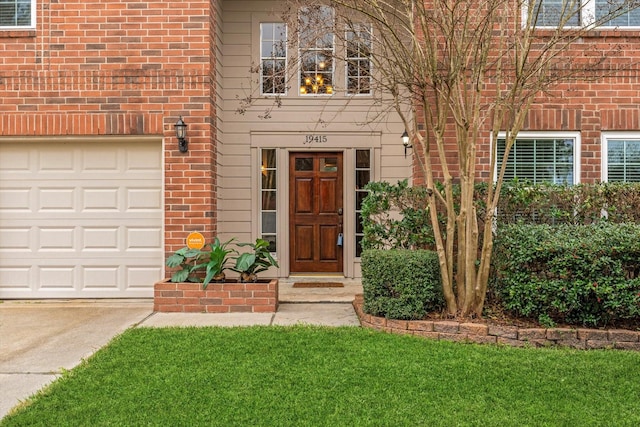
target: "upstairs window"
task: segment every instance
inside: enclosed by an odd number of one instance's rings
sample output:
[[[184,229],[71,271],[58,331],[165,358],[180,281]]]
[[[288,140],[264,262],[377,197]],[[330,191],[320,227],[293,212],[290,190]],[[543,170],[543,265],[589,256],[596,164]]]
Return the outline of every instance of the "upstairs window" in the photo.
[[[287,28],[285,24],[281,23],[260,23],[260,30],[261,56],[260,78],[261,84],[261,93],[264,95],[277,95],[286,93],[287,44]]]
[[[537,27],[558,27],[562,22],[562,26],[576,26],[580,25],[580,15],[579,11],[580,5],[580,1],[576,0],[532,0],[530,4],[534,5],[534,18]]]
[[[0,0],[0,29],[12,29],[35,28],[35,20],[36,0]]]
[[[577,137],[554,136],[534,137],[518,137],[513,145],[509,154],[504,179],[509,180],[516,178],[529,180],[534,183],[547,182],[557,184],[574,184],[578,175],[577,170],[576,150]],[[499,139],[497,143],[497,167],[499,171],[502,166],[502,161],[505,148],[505,139]]]
[[[371,26],[363,24],[356,24],[346,32],[346,72],[347,94],[371,94],[371,64],[372,30]]]
[[[601,20],[615,12],[616,16],[601,25],[607,27],[640,27],[640,8],[629,10],[628,2],[621,0],[595,0],[595,15],[597,20]]]
[[[631,27],[640,28],[640,8],[634,8],[635,5],[627,0],[529,0],[527,8],[533,8],[534,12],[533,18],[537,27],[573,27],[582,26],[586,27],[598,23],[598,27],[611,28],[627,28]],[[523,8],[523,20],[527,17],[528,9]]]
[[[332,8],[324,6],[315,6],[301,9],[300,15],[299,55],[300,61],[299,84],[301,95],[332,95],[334,83],[334,35],[333,31],[334,13]]]

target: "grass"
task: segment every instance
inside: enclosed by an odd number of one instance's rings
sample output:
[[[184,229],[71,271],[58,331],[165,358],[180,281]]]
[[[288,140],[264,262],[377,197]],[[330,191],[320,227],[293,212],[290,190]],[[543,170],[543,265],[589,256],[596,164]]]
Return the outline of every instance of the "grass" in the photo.
[[[640,425],[640,353],[619,351],[582,351],[562,349],[524,349],[431,341],[409,336],[398,336],[357,328],[298,327],[283,327],[156,329],[141,328],[129,330],[1,422],[1,426],[99,426],[103,425],[224,426],[539,426],[635,426]]]

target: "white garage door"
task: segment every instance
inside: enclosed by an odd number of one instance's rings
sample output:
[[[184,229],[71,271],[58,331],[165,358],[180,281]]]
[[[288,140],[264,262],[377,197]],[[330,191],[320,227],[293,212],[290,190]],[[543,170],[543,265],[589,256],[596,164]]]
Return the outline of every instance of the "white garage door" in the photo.
[[[162,153],[160,140],[121,138],[104,139],[93,138],[83,141],[20,143],[0,143],[0,298],[97,298],[152,297],[153,283],[161,277],[163,261],[162,236]]]

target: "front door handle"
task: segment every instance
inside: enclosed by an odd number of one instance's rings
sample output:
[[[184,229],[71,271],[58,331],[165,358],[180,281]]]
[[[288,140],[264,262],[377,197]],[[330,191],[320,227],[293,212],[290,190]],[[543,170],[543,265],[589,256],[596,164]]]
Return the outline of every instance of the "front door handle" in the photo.
[[[343,208],[338,208],[337,213],[337,214],[341,216],[342,214],[343,216]]]

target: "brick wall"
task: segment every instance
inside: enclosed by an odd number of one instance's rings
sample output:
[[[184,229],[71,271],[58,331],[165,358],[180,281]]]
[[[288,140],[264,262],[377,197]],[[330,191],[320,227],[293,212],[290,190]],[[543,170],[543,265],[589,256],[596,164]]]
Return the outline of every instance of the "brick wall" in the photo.
[[[383,317],[378,317],[363,313],[363,295],[358,295],[352,303],[363,327],[396,334],[407,334],[424,337],[429,339],[482,344],[498,344],[519,347],[529,346],[538,347],[549,347],[553,346],[568,347],[579,349],[615,349],[640,351],[640,332],[627,330],[615,329],[610,330],[578,328],[522,328],[515,326],[494,325],[490,324],[452,321],[424,320],[411,321],[387,319]]]
[[[267,281],[259,281],[255,283],[237,283],[233,282],[221,283],[211,283],[203,291],[201,283],[174,283],[166,281],[156,283],[154,289],[154,311],[161,312],[187,312],[218,313],[251,312],[255,313],[264,312],[276,312],[278,307],[278,300],[279,284],[278,279]]]
[[[580,181],[587,183],[601,180],[601,136],[603,131],[640,131],[640,51],[637,47],[640,40],[640,32],[635,30],[599,30],[591,32],[576,42],[563,54],[565,58],[575,58],[579,61],[585,58],[602,55],[606,58],[598,67],[582,76],[576,76],[564,83],[554,87],[547,93],[537,97],[524,124],[523,131],[573,131],[580,132],[581,139],[580,166]],[[490,149],[489,129],[485,128],[481,136],[482,143],[478,146],[478,177],[488,178]],[[447,143],[449,156],[455,161],[457,151],[455,134],[451,133]],[[423,183],[420,164],[414,162],[415,183]],[[434,156],[434,170],[440,170],[439,161]],[[436,147],[432,144],[431,151],[437,157]],[[414,151],[418,156],[421,151],[418,146]]]
[[[216,232],[216,122],[211,100],[214,96],[212,48],[214,18],[210,12],[215,1],[188,1],[102,0],[89,2],[78,0],[43,0],[37,2],[37,27],[35,31],[0,31],[0,137],[123,135],[158,135],[164,137],[165,177],[165,231],[166,251],[170,252],[183,245],[186,233],[200,230],[208,239]],[[189,153],[179,153],[173,124],[181,114],[188,125]]]

